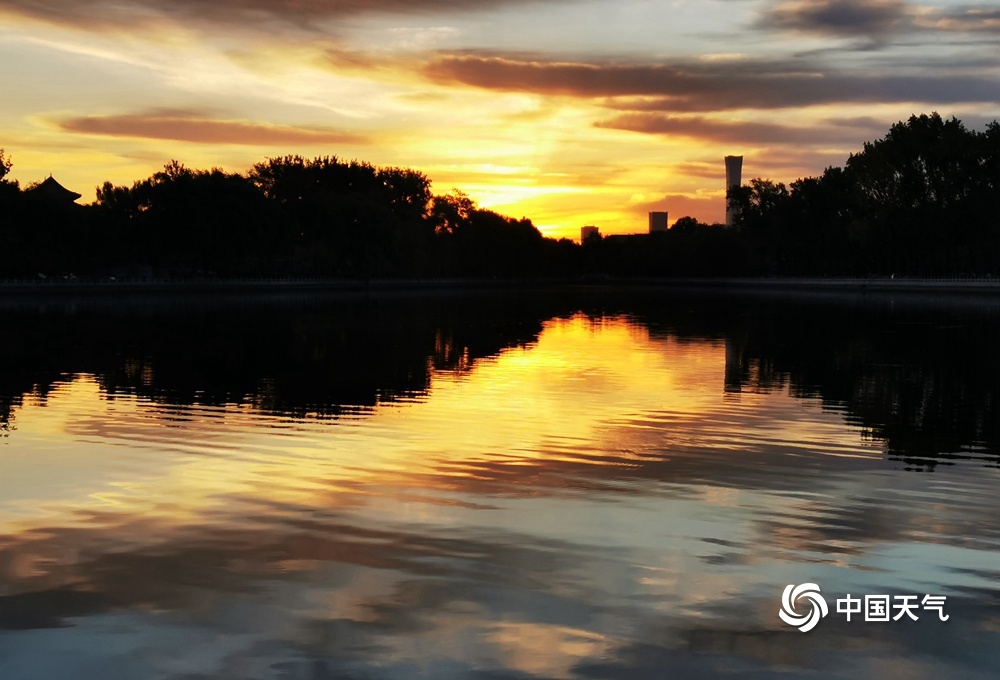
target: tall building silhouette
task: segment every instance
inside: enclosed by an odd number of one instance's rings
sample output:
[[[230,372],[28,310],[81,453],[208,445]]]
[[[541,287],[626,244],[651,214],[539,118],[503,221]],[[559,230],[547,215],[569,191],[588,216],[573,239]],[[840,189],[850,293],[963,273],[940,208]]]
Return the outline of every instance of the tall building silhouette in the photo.
[[[591,225],[581,227],[581,243],[585,243],[589,238],[600,238],[599,227]]]
[[[649,233],[660,232],[667,232],[668,212],[657,212],[648,212],[649,222]]]
[[[742,166],[743,156],[725,156],[726,176],[726,225],[731,226],[734,222],[735,216],[729,204],[729,189],[741,186]]]

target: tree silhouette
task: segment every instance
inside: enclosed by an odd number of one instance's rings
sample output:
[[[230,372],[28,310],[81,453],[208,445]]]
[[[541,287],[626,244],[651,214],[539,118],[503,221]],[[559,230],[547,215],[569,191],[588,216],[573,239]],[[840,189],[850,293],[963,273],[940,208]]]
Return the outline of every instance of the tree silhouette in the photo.
[[[0,147],[0,181],[5,181],[5,177],[10,171],[12,167],[12,162],[5,154],[5,150]]]
[[[738,216],[737,225],[747,237],[753,270],[763,274],[893,274],[997,273],[1000,230],[993,216],[1000,205],[1000,128],[995,121],[981,133],[968,130],[958,119],[943,120],[936,112],[895,123],[884,138],[865,144],[863,150],[850,156],[844,168],[828,168],[821,177],[800,179],[789,187],[758,179],[730,192]]]

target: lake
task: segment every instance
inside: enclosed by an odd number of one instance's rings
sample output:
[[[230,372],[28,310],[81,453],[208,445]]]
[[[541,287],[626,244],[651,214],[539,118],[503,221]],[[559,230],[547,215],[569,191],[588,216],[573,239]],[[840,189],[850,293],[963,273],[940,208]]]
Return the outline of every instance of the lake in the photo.
[[[993,678],[1000,625],[1000,300],[989,296],[752,294],[584,289],[479,293],[0,298],[0,678],[72,680],[578,678]],[[784,605],[785,586],[810,585]]]

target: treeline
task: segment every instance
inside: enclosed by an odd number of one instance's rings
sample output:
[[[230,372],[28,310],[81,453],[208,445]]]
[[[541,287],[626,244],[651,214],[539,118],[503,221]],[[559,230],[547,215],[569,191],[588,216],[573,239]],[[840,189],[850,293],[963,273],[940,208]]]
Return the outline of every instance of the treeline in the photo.
[[[0,276],[19,277],[68,272],[78,276],[173,277],[287,276],[368,278],[391,277],[519,277],[570,270],[556,259],[573,244],[545,239],[529,219],[512,219],[479,207],[464,194],[431,195],[429,178],[417,171],[325,157],[308,160],[295,155],[258,162],[247,173],[229,173],[219,169],[192,170],[175,161],[153,175],[128,187],[106,183],[97,190],[97,202],[87,206],[33,196],[32,186],[23,191],[14,183],[4,183],[0,193],[0,239],[6,255],[0,261]]]
[[[702,224],[690,217],[680,218],[668,232],[648,235],[596,237],[583,244],[544,238],[529,219],[514,219],[480,208],[462,192],[432,196],[429,178],[417,171],[325,157],[308,160],[298,156],[267,159],[244,173],[192,170],[174,161],[159,172],[128,187],[103,184],[93,205],[79,206],[29,199],[30,192],[2,179],[11,166],[0,150],[0,277],[34,276],[39,272],[135,277],[276,276],[369,278],[420,277],[732,276],[1000,275],[1000,125],[994,120],[982,133],[968,129],[957,119],[943,120],[936,112],[895,124],[883,139],[868,143],[842,167],[786,185],[759,178],[729,193],[728,200],[738,219],[732,227]]]
[[[803,179],[789,185],[756,179],[729,198],[740,215],[739,228],[746,241],[748,261],[757,272],[773,274],[900,274],[905,275],[1000,274],[1000,125],[995,120],[982,132],[970,130],[957,119],[944,120],[937,114],[916,116],[893,126],[883,139],[865,144],[862,152],[850,156],[844,168],[829,168],[819,177]]]

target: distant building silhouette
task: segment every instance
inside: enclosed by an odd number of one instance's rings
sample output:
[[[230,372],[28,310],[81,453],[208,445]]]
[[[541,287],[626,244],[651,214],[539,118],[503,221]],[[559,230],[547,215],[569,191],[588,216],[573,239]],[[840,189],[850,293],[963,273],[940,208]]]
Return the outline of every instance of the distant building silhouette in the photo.
[[[667,226],[668,220],[668,212],[665,211],[661,212],[648,212],[649,226],[649,233],[660,232],[666,232],[668,228]]]
[[[585,243],[589,238],[599,238],[600,234],[599,230],[597,226],[588,225],[581,228],[581,243]]]
[[[81,198],[81,194],[68,190],[59,183],[50,175],[49,177],[37,185],[24,191],[25,197],[34,200],[45,201],[54,204],[70,205],[74,204],[77,199]]]
[[[729,189],[741,186],[742,166],[743,156],[725,156],[726,176],[726,224],[730,226],[734,223],[735,216],[729,205]]]

